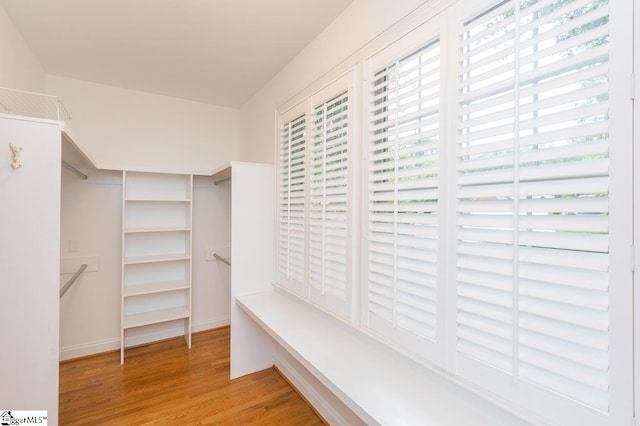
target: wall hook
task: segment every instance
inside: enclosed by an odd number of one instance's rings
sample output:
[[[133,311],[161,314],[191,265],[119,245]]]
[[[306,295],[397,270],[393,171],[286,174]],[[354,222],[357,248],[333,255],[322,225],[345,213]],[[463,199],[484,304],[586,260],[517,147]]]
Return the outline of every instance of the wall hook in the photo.
[[[22,167],[21,160],[21,155],[22,147],[19,147],[13,144],[9,144],[11,151],[12,151],[13,159],[11,166],[15,169]]]

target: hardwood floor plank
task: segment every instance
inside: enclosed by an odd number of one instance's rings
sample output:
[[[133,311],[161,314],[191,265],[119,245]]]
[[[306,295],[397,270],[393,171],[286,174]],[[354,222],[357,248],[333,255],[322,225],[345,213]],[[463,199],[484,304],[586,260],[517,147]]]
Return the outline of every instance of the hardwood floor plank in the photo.
[[[127,349],[125,364],[121,366],[118,351],[60,363],[60,425],[99,425],[103,424],[134,425],[214,425],[321,425],[325,424],[305,401],[274,368],[229,381],[229,327],[193,334],[192,349],[187,348],[182,337]]]

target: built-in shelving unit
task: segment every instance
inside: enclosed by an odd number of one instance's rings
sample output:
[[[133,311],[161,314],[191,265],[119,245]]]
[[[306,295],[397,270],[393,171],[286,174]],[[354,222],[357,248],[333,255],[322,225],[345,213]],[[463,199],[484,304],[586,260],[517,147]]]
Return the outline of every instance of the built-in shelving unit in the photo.
[[[121,360],[124,364],[125,338],[128,330],[141,327],[181,320],[184,324],[184,334],[187,345],[191,347],[191,299],[192,263],[191,258],[192,236],[192,205],[193,175],[123,171],[123,191],[122,286]]]

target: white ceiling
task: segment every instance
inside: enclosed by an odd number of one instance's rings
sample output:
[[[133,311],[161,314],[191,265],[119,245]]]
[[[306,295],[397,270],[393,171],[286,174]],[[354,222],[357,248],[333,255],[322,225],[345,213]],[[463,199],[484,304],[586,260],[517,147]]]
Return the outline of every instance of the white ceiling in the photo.
[[[47,74],[51,74],[225,106],[239,107],[267,82],[335,18],[353,0],[0,0],[2,4]]]

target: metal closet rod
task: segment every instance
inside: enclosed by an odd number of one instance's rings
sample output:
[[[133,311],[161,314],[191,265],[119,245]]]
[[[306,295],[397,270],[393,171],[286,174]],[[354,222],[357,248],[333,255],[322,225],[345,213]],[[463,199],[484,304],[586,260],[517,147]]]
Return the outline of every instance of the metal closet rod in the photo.
[[[85,269],[87,268],[87,264],[82,264],[80,267],[69,280],[60,291],[59,298],[63,298],[62,297]]]
[[[214,253],[213,256],[215,259],[219,260],[224,263],[228,265],[229,266],[231,266],[231,261],[225,258],[224,258],[216,253]]]
[[[63,160],[62,161],[62,166],[67,169],[75,173],[85,180],[89,177],[88,176],[80,171],[76,168],[70,164]]]
[[[219,179],[221,180],[214,181],[214,185],[218,185],[227,181],[230,181],[231,179],[231,177],[226,177],[228,178]]]

